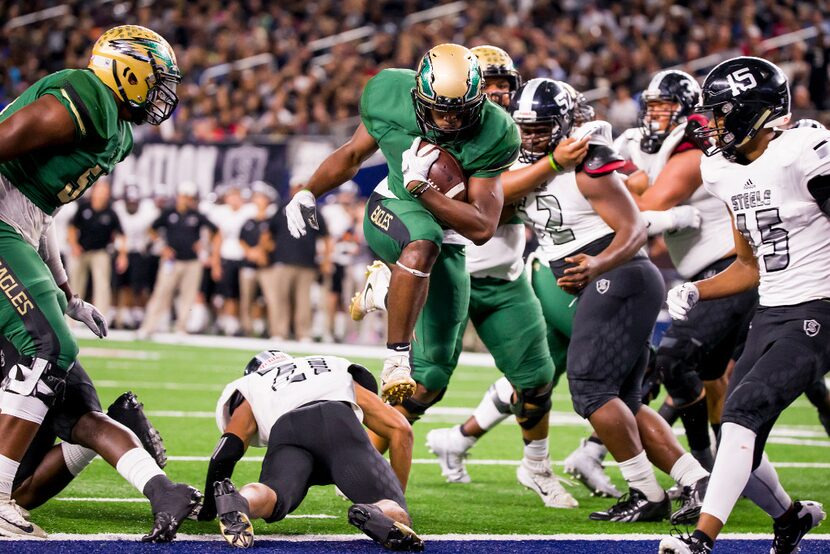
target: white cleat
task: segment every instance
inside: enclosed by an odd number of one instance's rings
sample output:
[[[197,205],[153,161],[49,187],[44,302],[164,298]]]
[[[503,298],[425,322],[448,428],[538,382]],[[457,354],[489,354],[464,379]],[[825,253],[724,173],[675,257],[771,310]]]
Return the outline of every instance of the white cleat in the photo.
[[[354,295],[351,301],[350,308],[350,312],[351,318],[355,321],[360,321],[370,312],[378,310],[386,310],[386,298],[388,291],[391,278],[391,271],[385,263],[379,260],[375,260],[371,265],[367,266],[366,275],[366,281],[362,290]]]
[[[609,476],[605,472],[602,463],[602,456],[604,452],[604,446],[583,439],[579,447],[564,460],[564,469],[565,473],[572,476],[581,482],[591,491],[592,495],[603,497],[620,498],[621,494],[611,481]]]
[[[535,461],[524,458],[517,469],[517,479],[524,486],[538,494],[546,507],[557,508],[578,508],[578,502],[570,493],[565,490],[557,476],[552,472],[549,459]]]
[[[398,355],[389,356],[385,361],[381,374],[381,396],[383,400],[393,405],[398,404],[411,397],[414,393],[417,385],[411,376],[411,370],[409,362],[409,351]]]
[[[471,479],[465,467],[465,459],[467,455],[468,447],[460,441],[454,439],[460,434],[456,426],[452,428],[444,428],[431,430],[426,437],[426,444],[430,452],[435,455],[438,459],[442,475],[448,483],[460,483],[465,484],[470,483]]]
[[[28,517],[28,511],[18,506],[14,500],[8,500],[4,501],[0,501],[0,537],[15,538],[47,538],[47,534],[37,525],[29,521],[23,516],[24,512]]]

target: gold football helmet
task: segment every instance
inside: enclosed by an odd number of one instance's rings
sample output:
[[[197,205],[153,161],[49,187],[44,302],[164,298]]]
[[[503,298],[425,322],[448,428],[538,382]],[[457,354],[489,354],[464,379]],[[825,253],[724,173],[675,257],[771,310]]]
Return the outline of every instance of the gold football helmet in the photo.
[[[519,73],[516,69],[513,61],[506,51],[498,47],[490,45],[483,45],[472,48],[471,51],[478,59],[486,85],[487,79],[500,78],[507,80],[510,86],[509,90],[511,97],[522,84],[522,79]]]
[[[416,115],[419,125],[427,137],[439,142],[456,140],[467,132],[477,128],[484,100],[482,73],[476,56],[465,47],[455,44],[448,43],[433,47],[421,59],[416,72],[416,85],[412,92]],[[460,126],[449,129],[440,128],[436,123],[430,111],[455,113],[460,118]]]
[[[150,29],[135,25],[124,25],[109,29],[94,44],[88,66],[124,103],[132,115],[132,121],[136,123],[147,122],[157,126],[169,117],[177,104],[176,85],[182,80],[173,50],[164,38]]]

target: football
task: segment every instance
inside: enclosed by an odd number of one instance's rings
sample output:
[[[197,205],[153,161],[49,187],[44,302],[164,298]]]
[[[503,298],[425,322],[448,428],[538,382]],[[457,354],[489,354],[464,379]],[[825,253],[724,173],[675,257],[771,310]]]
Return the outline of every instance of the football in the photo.
[[[428,146],[437,148],[440,152],[439,156],[432,165],[428,175],[436,188],[449,198],[465,202],[467,198],[466,187],[466,177],[463,172],[461,166],[454,156],[444,149],[437,145],[422,141],[419,151]]]

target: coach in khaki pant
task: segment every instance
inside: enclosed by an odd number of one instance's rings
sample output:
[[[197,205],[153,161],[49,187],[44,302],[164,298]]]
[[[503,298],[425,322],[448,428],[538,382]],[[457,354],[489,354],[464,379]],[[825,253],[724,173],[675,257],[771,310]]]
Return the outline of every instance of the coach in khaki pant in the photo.
[[[112,295],[112,260],[108,247],[123,233],[118,217],[111,205],[110,184],[102,179],[91,190],[89,202],[79,206],[68,227],[67,240],[71,248],[70,273],[72,287],[83,297],[86,292],[89,274],[92,274],[92,301],[105,317],[109,318]],[[128,262],[127,254],[122,241],[117,242],[122,246],[116,261],[116,270],[120,273],[126,271]]]
[[[199,250],[201,231],[206,228],[214,233],[216,229],[205,216],[195,209],[197,190],[195,183],[185,182],[180,184],[174,209],[165,209],[152,225],[151,239],[156,241],[160,235],[164,238],[166,245],[162,252],[155,286],[148,305],[147,314],[138,334],[140,338],[145,338],[155,331],[159,321],[172,307],[174,296],[178,292],[177,313],[175,332],[185,333],[186,329],[187,316],[196,298],[201,284],[202,274],[202,265],[199,259]]]
[[[276,307],[268,306],[269,317],[272,327],[270,331],[273,339],[284,339],[289,337],[289,325],[293,320],[294,336],[298,341],[311,341],[312,308],[310,294],[312,284],[317,278],[319,270],[324,274],[331,274],[331,259],[332,243],[323,218],[318,218],[319,230],[309,229],[307,234],[299,238],[293,238],[288,231],[284,209],[280,208],[271,222],[270,231],[274,245],[272,256],[273,269],[270,275],[270,285],[275,292]],[[318,239],[323,239],[324,245],[321,261],[319,267],[316,261]]]

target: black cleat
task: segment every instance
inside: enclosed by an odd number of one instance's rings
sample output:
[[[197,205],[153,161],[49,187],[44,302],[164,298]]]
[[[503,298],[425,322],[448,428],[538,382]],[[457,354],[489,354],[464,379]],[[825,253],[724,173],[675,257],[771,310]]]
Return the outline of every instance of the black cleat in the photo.
[[[154,525],[150,532],[141,538],[142,542],[166,543],[175,539],[177,531],[183,521],[189,517],[198,507],[202,497],[201,493],[196,489],[188,485],[176,483],[168,487],[161,496],[161,500],[153,505]],[[163,476],[157,476],[152,479],[156,479]]]
[[[819,420],[828,436],[830,438],[830,414],[826,414],[819,412]]]
[[[349,523],[359,529],[376,542],[389,550],[400,551],[420,552],[424,550],[423,540],[410,528],[386,516],[380,508],[373,504],[354,504],[349,508],[348,515]]]
[[[689,486],[683,487],[679,501],[680,505],[679,509],[672,514],[669,521],[674,525],[691,525],[695,523],[699,517],[709,481],[709,476],[705,476]]]
[[[594,512],[590,514],[589,519],[599,521],[626,522],[656,522],[669,518],[671,510],[671,503],[667,494],[660,502],[650,502],[639,489],[630,488],[628,494],[623,495],[618,502],[606,511]]]
[[[254,542],[254,531],[248,514],[250,510],[248,502],[235,488],[230,479],[214,482],[214,495],[216,502],[216,508],[219,519],[220,534],[232,546],[238,548],[250,548]]]
[[[136,434],[145,450],[153,457],[160,468],[164,468],[167,462],[167,457],[162,438],[157,430],[148,419],[144,413],[142,404],[133,392],[128,391],[117,398],[108,408],[107,415],[114,420],[124,425]]]
[[[774,536],[770,554],[790,554],[800,551],[799,544],[804,536],[812,529],[820,525],[826,516],[821,503],[810,501],[795,501],[794,506],[794,515],[787,524],[780,524],[774,521]]]

